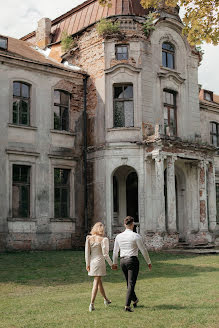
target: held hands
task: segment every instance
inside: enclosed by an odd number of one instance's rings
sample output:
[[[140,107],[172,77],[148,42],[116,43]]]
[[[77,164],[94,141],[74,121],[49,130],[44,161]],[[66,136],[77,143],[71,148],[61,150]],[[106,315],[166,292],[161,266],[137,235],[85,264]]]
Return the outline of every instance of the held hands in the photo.
[[[148,264],[148,267],[151,272],[152,269],[152,264]]]
[[[90,270],[90,266],[87,266],[86,269],[89,273]]]
[[[117,270],[118,269],[118,265],[117,264],[113,264],[111,267],[112,270]]]

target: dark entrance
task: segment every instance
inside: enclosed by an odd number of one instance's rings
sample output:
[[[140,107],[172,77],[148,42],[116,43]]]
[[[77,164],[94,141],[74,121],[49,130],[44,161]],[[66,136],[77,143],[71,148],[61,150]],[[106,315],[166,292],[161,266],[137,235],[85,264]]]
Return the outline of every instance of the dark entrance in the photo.
[[[132,216],[134,218],[135,222],[139,222],[138,205],[138,177],[136,172],[132,172],[127,176],[126,183],[126,196],[127,214],[128,216]]]

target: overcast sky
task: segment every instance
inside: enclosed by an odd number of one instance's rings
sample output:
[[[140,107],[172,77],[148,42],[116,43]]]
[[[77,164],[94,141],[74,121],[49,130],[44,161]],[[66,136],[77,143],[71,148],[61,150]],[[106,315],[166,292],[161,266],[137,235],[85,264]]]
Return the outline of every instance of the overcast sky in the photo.
[[[38,20],[45,16],[53,19],[61,15],[84,1],[85,0],[54,0],[50,1],[42,0],[23,0],[18,2],[17,0],[7,0],[5,1],[1,1],[0,10],[1,8],[0,34],[19,38],[20,37],[36,29]],[[210,90],[219,95],[219,46],[204,45],[203,48],[205,52],[203,60],[199,70],[199,82],[204,89]]]

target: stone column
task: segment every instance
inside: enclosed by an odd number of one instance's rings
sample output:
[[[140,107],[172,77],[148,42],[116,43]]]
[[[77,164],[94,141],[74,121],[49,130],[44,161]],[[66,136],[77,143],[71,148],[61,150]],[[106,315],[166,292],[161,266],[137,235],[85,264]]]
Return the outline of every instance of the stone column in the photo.
[[[208,226],[207,207],[207,194],[206,171],[206,162],[204,161],[200,161],[199,166],[199,191],[200,209],[200,231],[208,231]]]
[[[158,154],[158,155],[152,157],[155,161],[155,168],[156,188],[156,199],[155,210],[157,221],[157,231],[162,232],[166,231],[165,216],[165,208],[164,187],[164,156]]]
[[[175,165],[174,165],[176,158],[172,156],[168,156],[167,159],[167,227],[169,232],[175,232],[177,231],[176,224],[176,200],[175,181]]]
[[[208,168],[208,201],[209,207],[208,205],[209,211],[209,229],[210,231],[214,231],[216,227],[216,194],[215,175],[215,168],[213,163],[211,162],[210,161]]]

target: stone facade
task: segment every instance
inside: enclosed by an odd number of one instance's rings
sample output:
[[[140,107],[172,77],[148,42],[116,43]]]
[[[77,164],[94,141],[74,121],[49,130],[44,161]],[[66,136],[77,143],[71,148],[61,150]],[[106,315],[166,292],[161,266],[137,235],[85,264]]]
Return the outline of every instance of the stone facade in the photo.
[[[97,221],[101,220],[105,224],[107,236],[113,241],[115,235],[123,229],[123,220],[126,215],[132,215],[135,219],[136,229],[143,237],[148,248],[152,250],[176,247],[180,241],[193,245],[210,242],[217,244],[219,226],[216,217],[216,200],[215,183],[219,182],[219,162],[215,147],[211,145],[210,132],[210,121],[219,122],[218,102],[204,102],[199,100],[198,70],[200,55],[194,48],[190,47],[186,39],[182,34],[182,25],[176,12],[164,11],[147,38],[141,28],[145,18],[138,15],[112,15],[112,19],[120,23],[120,33],[103,38],[98,35],[95,22],[73,35],[78,45],[64,54],[59,42],[47,45],[50,50],[49,57],[68,64],[79,67],[89,75],[87,87],[87,182],[88,204],[87,209],[89,228]],[[36,203],[33,207],[36,212],[29,222],[18,222],[7,213],[10,208],[3,207],[2,228],[9,248],[19,249],[50,248],[66,248],[79,245],[76,233],[83,241],[84,233],[84,205],[82,200],[84,187],[82,177],[82,97],[82,80],[68,77],[59,78],[51,74],[41,86],[42,97],[51,93],[51,88],[64,89],[71,93],[71,128],[73,134],[51,131],[51,123],[50,111],[52,100],[47,98],[47,108],[40,103],[34,127],[24,130],[10,125],[6,127],[5,122],[10,122],[6,109],[2,137],[2,172],[7,186],[9,179],[9,163],[15,160],[30,162],[35,168],[36,188],[33,194]],[[56,165],[71,167],[75,184],[72,200],[72,220],[54,220],[53,209],[54,195],[51,172]],[[134,124],[119,126],[115,125],[116,87],[131,87],[132,92],[129,101],[133,107],[132,116]],[[174,48],[174,67],[165,67],[162,60],[162,47],[165,42]],[[171,107],[175,109],[176,116],[174,122],[177,133],[170,134],[170,126],[165,127],[165,119],[170,120]],[[164,118],[164,92],[176,99],[168,109],[168,117]],[[120,60],[116,56],[117,46],[127,46],[128,58]],[[26,79],[37,85],[41,84],[40,78],[36,74],[33,82],[32,70],[24,70]],[[6,204],[10,198],[10,187],[6,194],[1,190],[1,204]],[[4,103],[10,97],[6,88]],[[31,43],[37,43],[36,39],[31,35]],[[50,177],[50,182],[46,181],[46,177]],[[87,1],[84,6],[91,5]]]
[[[41,63],[19,57],[13,54],[14,58],[1,52],[0,75],[0,86],[1,90],[0,103],[1,112],[0,129],[0,206],[1,210],[0,217],[0,250],[68,249],[79,240],[78,236],[83,237],[84,225],[83,214],[83,173],[81,162],[83,139],[83,122],[82,118],[83,108],[83,75],[68,69],[62,68],[51,62],[50,67]],[[13,211],[14,204],[13,179],[13,170],[15,165],[30,168],[29,215],[24,217],[14,216]],[[54,168],[68,169],[70,186],[69,205],[69,217],[64,219],[55,217],[54,210]],[[30,124],[26,125],[17,124],[13,122],[13,85],[15,81],[26,83],[30,88]],[[69,125],[69,131],[54,130],[53,123],[53,116],[54,90],[60,90],[68,92],[71,96],[69,111],[70,120]]]

